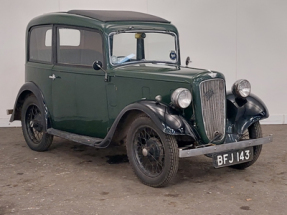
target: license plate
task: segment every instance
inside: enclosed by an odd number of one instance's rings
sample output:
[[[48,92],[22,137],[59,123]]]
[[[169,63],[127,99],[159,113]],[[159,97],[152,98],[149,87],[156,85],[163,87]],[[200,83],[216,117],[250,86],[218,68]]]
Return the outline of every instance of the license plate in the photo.
[[[225,152],[215,153],[213,155],[213,164],[215,168],[226,167],[224,166],[229,166],[250,161],[253,160],[253,147],[249,147],[247,148],[246,148],[238,150],[234,150]]]

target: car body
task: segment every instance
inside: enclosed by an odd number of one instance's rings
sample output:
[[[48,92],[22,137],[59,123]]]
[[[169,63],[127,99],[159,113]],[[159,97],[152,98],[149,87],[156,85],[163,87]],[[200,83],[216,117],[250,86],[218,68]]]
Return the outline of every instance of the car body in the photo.
[[[104,148],[113,142],[126,144],[129,160],[135,173],[144,184],[156,187],[166,185],[174,176],[177,170],[179,157],[186,157],[205,154],[212,156],[216,167],[225,166],[232,166],[236,168],[245,168],[253,164],[259,156],[262,144],[273,141],[271,136],[262,138],[259,121],[269,116],[267,108],[261,100],[250,92],[250,83],[246,80],[239,80],[233,85],[232,92],[227,92],[223,73],[208,70],[181,66],[178,31],[169,21],[152,15],[127,11],[71,10],[73,11],[46,14],[35,18],[28,24],[26,34],[26,49],[25,82],[18,94],[10,121],[21,120],[25,139],[31,149],[38,151],[48,150],[54,135],[95,147]],[[243,136],[246,131],[250,134],[245,142]],[[236,152],[238,160],[233,162]]]

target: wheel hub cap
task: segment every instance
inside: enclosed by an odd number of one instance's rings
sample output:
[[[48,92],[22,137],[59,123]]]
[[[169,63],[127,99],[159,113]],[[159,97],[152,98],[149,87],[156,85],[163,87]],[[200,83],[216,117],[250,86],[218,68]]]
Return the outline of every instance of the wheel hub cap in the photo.
[[[43,131],[43,127],[41,121],[41,119],[39,115],[37,115],[31,122],[30,120],[30,124],[31,128],[33,128],[39,132],[42,132]]]
[[[148,150],[145,148],[143,148],[142,153],[144,157],[145,155],[145,158],[148,154]]]

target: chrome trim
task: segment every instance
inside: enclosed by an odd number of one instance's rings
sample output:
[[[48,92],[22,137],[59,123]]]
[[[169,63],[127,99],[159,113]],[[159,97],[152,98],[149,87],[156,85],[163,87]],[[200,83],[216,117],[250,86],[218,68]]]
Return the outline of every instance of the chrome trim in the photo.
[[[249,96],[251,92],[251,85],[249,81],[245,79],[240,79],[236,81],[233,85],[231,89],[233,94],[237,97],[241,98],[245,98]],[[245,95],[241,95],[240,90],[238,88],[241,83],[242,85],[242,82],[247,82],[247,86],[248,84],[249,86],[250,91],[249,91],[248,95],[244,96]]]
[[[110,41],[110,36],[123,33],[136,33],[140,32],[157,33],[168,34],[174,36],[175,40],[175,47],[177,55],[177,58],[175,63],[170,63],[170,65],[174,65],[177,66],[179,62],[179,48],[177,34],[173,32],[169,31],[150,30],[124,30],[122,31],[112,32],[108,34],[108,44],[109,52],[108,56],[110,65],[114,66],[115,67],[129,65],[129,63],[125,63],[118,65],[113,64],[111,61],[111,57],[110,52],[111,48]],[[141,63],[149,63],[153,61],[145,61],[143,62],[138,62]]]
[[[192,95],[191,91],[185,88],[176,88],[178,89],[174,90],[171,96],[171,100],[172,104],[176,106],[177,108],[181,108],[184,109],[190,106],[190,105],[192,101]],[[178,101],[179,99],[179,95],[184,91],[188,91],[190,95],[191,99],[190,98],[190,102],[188,106],[184,108],[180,106]]]
[[[207,146],[207,147],[192,149],[186,149],[188,150],[183,149],[179,149],[179,157],[183,158],[184,157],[199,156],[197,155],[209,154],[227,151],[232,150],[240,149],[252,146],[261,145],[272,142],[273,140],[273,135],[269,135],[269,136],[262,138],[255,139],[251,139],[243,141],[228,143],[223,144],[219,145]]]
[[[52,76],[49,76],[50,79],[55,80],[56,78],[57,77],[53,74]]]
[[[217,79],[212,79],[206,80],[200,83],[199,86],[201,105],[201,113],[205,131],[207,137],[210,141],[215,138],[217,131],[223,136],[215,141],[220,141],[224,139],[225,135],[226,119],[226,100],[225,83],[224,79],[215,78]],[[222,89],[219,88],[220,84],[222,84]]]

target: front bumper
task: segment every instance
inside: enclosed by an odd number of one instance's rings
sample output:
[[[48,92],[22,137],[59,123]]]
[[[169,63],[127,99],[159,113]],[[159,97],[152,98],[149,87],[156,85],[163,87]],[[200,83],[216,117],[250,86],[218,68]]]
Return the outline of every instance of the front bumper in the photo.
[[[273,140],[273,136],[271,135],[268,136],[263,138],[253,139],[251,139],[243,141],[228,143],[223,144],[219,145],[213,145],[199,148],[191,149],[179,149],[179,156],[180,158],[187,157],[196,156],[206,154],[210,154],[227,151],[232,150],[240,149],[252,146],[261,145],[272,142]]]

